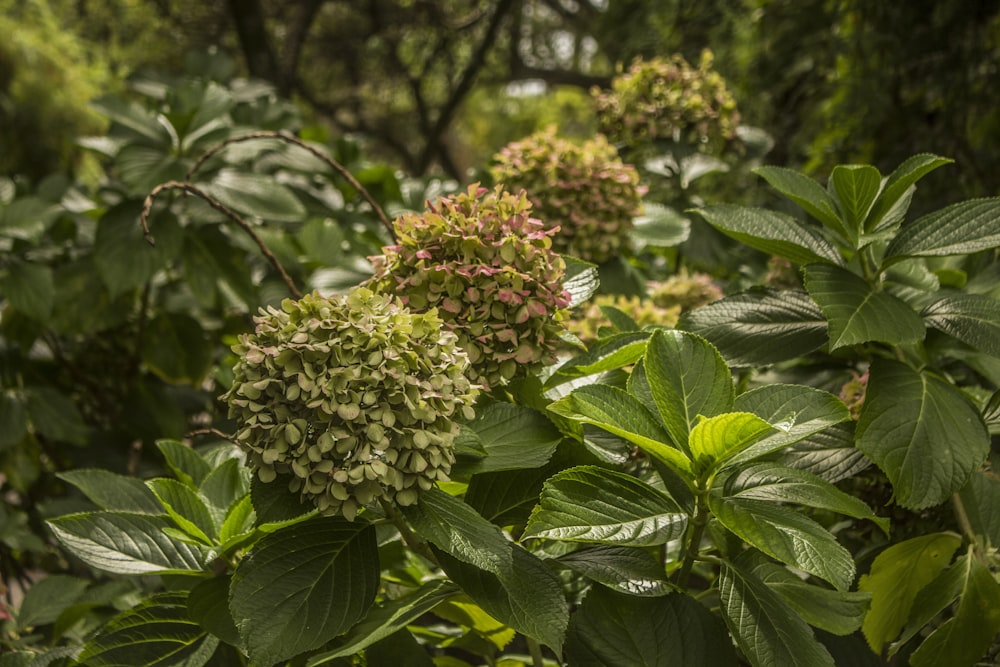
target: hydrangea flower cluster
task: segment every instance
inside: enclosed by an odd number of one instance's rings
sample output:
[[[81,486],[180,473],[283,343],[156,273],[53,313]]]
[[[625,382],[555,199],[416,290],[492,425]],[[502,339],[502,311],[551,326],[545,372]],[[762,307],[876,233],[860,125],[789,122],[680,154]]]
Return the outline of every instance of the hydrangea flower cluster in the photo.
[[[548,228],[560,228],[552,240],[554,248],[558,251],[590,262],[601,263],[617,255],[622,246],[626,245],[633,218],[640,212],[641,198],[645,191],[639,184],[639,174],[633,166],[622,162],[613,146],[601,135],[580,145],[556,136],[555,128],[551,127],[505,147],[495,156],[491,174],[495,181],[504,183],[508,189],[526,191],[536,214]]]
[[[235,440],[248,452],[248,463],[263,482],[273,482],[280,475],[289,477],[289,490],[310,501],[324,514],[339,514],[353,520],[360,507],[382,498],[407,506],[416,502],[420,492],[447,478],[454,459],[453,446],[458,427],[453,419],[474,417],[471,406],[478,391],[465,375],[470,359],[432,309],[419,314],[408,312],[398,300],[358,286],[347,295],[326,298],[314,292],[297,301],[285,300],[280,308],[262,309],[253,334],[244,334],[232,349],[239,357],[231,390],[223,397],[229,404],[229,415],[240,424]]]
[[[554,362],[569,296],[562,287],[566,264],[552,249],[552,230],[546,230],[541,222],[531,216],[531,204],[524,193],[515,196],[499,186],[491,191],[474,184],[465,192],[440,199],[421,214],[407,213],[394,220],[397,244],[383,248],[383,254],[370,258],[376,275],[367,283],[379,292],[396,294],[408,309],[418,312],[436,308],[445,328],[454,332],[470,360],[469,378],[487,390],[504,384],[515,377],[525,375],[542,365]]]
[[[630,317],[641,327],[649,325],[674,326],[680,317],[681,309],[678,305],[663,307],[657,305],[650,299],[636,296],[610,295],[597,295],[585,306],[575,313],[568,326],[571,332],[577,336],[582,342],[589,345],[597,341],[601,336],[601,328],[607,326],[608,319],[601,310],[601,306],[611,306],[620,310]]]
[[[721,299],[724,295],[723,291],[712,279],[710,275],[696,272],[691,274],[684,270],[662,282],[650,282],[647,286],[647,290],[653,303],[662,308],[679,306],[683,313]]]
[[[682,141],[698,147],[704,152],[717,153],[734,139],[740,118],[734,98],[728,90],[722,76],[712,69],[712,52],[704,50],[697,68],[692,67],[680,54],[667,59],[636,60],[628,71],[614,78],[610,92],[593,91],[600,130],[614,142],[634,148],[640,148],[656,140]]]

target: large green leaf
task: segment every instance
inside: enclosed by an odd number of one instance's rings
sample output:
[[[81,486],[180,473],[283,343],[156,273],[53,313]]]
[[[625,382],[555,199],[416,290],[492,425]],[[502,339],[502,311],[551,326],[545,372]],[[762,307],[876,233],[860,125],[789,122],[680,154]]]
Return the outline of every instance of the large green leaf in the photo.
[[[650,549],[604,545],[594,545],[582,548],[557,558],[559,563],[613,590],[635,596],[663,596],[675,590],[666,579],[663,564],[655,557]]]
[[[892,224],[889,214],[904,198],[908,193],[912,192],[915,183],[926,174],[939,167],[953,162],[953,160],[926,153],[912,156],[899,165],[887,178],[883,188],[873,206],[865,223],[866,231],[872,231],[884,226]]]
[[[627,474],[592,466],[579,466],[559,473],[545,483],[538,506],[532,514],[523,534],[524,538],[539,538],[600,543],[623,546],[648,546],[664,544],[683,535],[688,517],[669,495]]]
[[[6,238],[22,240],[34,244],[39,243],[46,232],[64,211],[62,207],[35,196],[23,196],[16,199],[6,206],[0,209],[0,238]]]
[[[765,209],[721,204],[706,207],[695,211],[714,227],[725,234],[757,250],[783,257],[798,265],[816,262],[827,262],[833,264],[843,264],[842,259],[836,249],[818,232],[787,214]]]
[[[545,383],[547,388],[552,387],[572,379],[616,369],[633,363],[643,356],[650,333],[636,331],[616,334],[598,341],[585,352],[570,359],[560,366],[557,370]]]
[[[860,628],[871,599],[870,593],[832,590],[804,582],[799,576],[785,567],[769,561],[756,552],[748,552],[748,557],[739,559],[741,564],[773,592],[798,615],[810,625],[836,635],[847,635]]]
[[[149,145],[158,147],[166,151],[171,147],[171,138],[167,128],[157,120],[157,114],[153,111],[145,108],[136,102],[127,100],[117,95],[108,95],[91,102],[91,106],[100,113],[109,118],[121,128],[125,128]]]
[[[903,226],[886,250],[884,266],[908,256],[943,256],[967,254],[1000,246],[1000,198],[983,198],[956,203],[924,216]]]
[[[643,202],[643,214],[633,219],[633,228],[629,236],[641,245],[649,245],[659,247],[672,247],[682,243],[688,239],[690,232],[690,221],[683,215],[674,209],[663,205],[650,202]]]
[[[25,592],[16,618],[18,626],[23,630],[55,622],[63,612],[83,594],[89,583],[86,579],[58,574],[48,576],[31,584]]]
[[[709,497],[709,506],[715,516],[723,526],[759,550],[784,563],[821,578],[831,583],[839,590],[849,589],[854,577],[855,567],[851,554],[837,542],[834,536],[813,520],[791,509],[766,501],[751,498],[723,497],[713,494]]]
[[[165,517],[119,512],[95,512],[68,515],[47,521],[53,532],[66,549],[92,567],[118,574],[130,574],[199,573],[205,568],[204,554],[197,548],[170,538],[162,529],[172,527],[172,522]]]
[[[923,322],[910,306],[896,297],[873,288],[859,276],[843,268],[826,264],[811,264],[804,268],[806,289],[822,310],[829,322],[829,342],[831,351],[846,346],[873,341],[883,342],[895,345],[915,342],[924,339],[925,329]]]
[[[689,476],[691,472],[691,462],[682,451],[674,447],[670,436],[657,419],[637,398],[618,388],[605,385],[586,385],[575,390],[572,394],[551,404],[549,410],[568,419],[596,426],[639,446],[642,450],[680,472]]]
[[[170,592],[155,594],[138,605],[117,615],[102,627],[96,636],[86,643],[78,658],[78,664],[94,667],[123,667],[127,665],[142,665],[146,667],[201,667],[208,664],[218,645],[218,638],[209,635],[189,617],[185,593]]]
[[[807,386],[774,384],[763,386],[738,395],[734,403],[734,410],[753,413],[776,428],[773,432],[734,457],[729,465],[734,465],[752,460],[810,437],[834,425],[850,419],[850,414],[843,402],[830,393]]]
[[[882,178],[877,168],[867,165],[839,165],[832,170],[829,184],[836,197],[849,233],[848,239],[856,240],[863,230],[863,224],[881,188]]]
[[[989,434],[977,409],[954,387],[924,372],[919,373],[898,362],[877,359],[871,367],[865,402],[858,421],[856,439],[857,447],[885,472],[892,484],[896,502],[909,509],[921,509],[942,503],[953,493],[962,488],[972,473],[985,459],[989,450]]]
[[[756,290],[729,297],[685,313],[677,327],[705,337],[717,347],[729,364],[736,366],[757,366],[770,364],[805,355],[821,347],[827,340],[827,319],[807,293],[800,291],[786,291],[780,292]]]
[[[150,480],[146,483],[160,501],[172,519],[186,534],[210,546],[218,536],[218,526],[212,515],[206,502],[196,491],[176,480],[164,478]]]
[[[282,529],[264,537],[238,565],[233,576],[230,594],[230,608],[248,655],[256,662],[269,665],[306,651],[318,648],[348,629],[364,616],[373,602],[379,586],[379,561],[374,527],[363,521],[350,522],[340,517],[318,517]]]
[[[355,656],[364,649],[404,628],[445,601],[455,596],[458,591],[452,584],[440,581],[431,581],[415,592],[404,597],[387,601],[373,607],[361,622],[352,627],[349,632],[337,640],[335,649],[310,657],[306,664],[311,667],[328,663],[338,658]]]
[[[725,630],[719,619],[691,597],[680,593],[656,598],[644,598],[620,594],[600,587],[593,587],[572,619],[566,645],[568,664],[573,667],[725,667],[738,665],[731,643],[723,639]]]
[[[164,457],[168,467],[180,481],[196,489],[211,471],[211,466],[192,448],[177,440],[162,439],[156,442],[156,446]]]
[[[10,262],[7,274],[0,283],[0,292],[16,310],[37,321],[44,322],[52,312],[55,294],[54,278],[51,267],[33,262],[15,261]]]
[[[824,509],[855,518],[873,521],[888,535],[889,529],[889,519],[879,517],[861,500],[845,493],[833,485],[805,471],[778,466],[773,463],[753,463],[739,471],[726,480],[726,496],[732,498],[751,498],[778,503],[791,503],[819,509]]]
[[[10,390],[0,390],[0,450],[15,445],[21,441],[27,433],[28,421],[26,408],[23,393]]]
[[[912,607],[901,635],[888,645],[887,655],[891,657],[895,655],[909,642],[919,634],[927,635],[925,628],[933,622],[935,627],[940,623],[934,621],[954,604],[962,592],[967,566],[966,559],[970,556],[968,554],[960,556],[918,592],[912,603]]]
[[[776,459],[779,464],[810,472],[831,483],[835,483],[853,476],[870,467],[871,462],[854,444],[854,420],[832,426],[797,443],[780,452]]]
[[[212,365],[214,348],[198,320],[186,314],[162,312],[148,322],[142,341],[142,358],[147,367],[160,378],[170,383],[198,385],[202,381]]]
[[[104,469],[82,469],[57,473],[58,477],[80,489],[87,498],[101,509],[146,514],[164,514],[165,510],[147,486],[139,479],[116,474]]]
[[[563,256],[566,266],[565,275],[562,286],[564,291],[568,292],[570,296],[570,301],[567,307],[573,308],[587,301],[596,291],[600,284],[600,279],[596,265],[568,256]]]
[[[764,178],[771,186],[796,203],[804,210],[828,228],[842,236],[846,241],[849,237],[837,212],[836,202],[822,186],[811,178],[795,170],[773,166],[762,166],[753,170],[754,173]]]
[[[970,478],[968,482],[961,492],[961,500],[971,525],[976,533],[987,537],[993,547],[1000,547],[1000,480],[995,475],[976,471]]]
[[[229,609],[228,603],[231,575],[211,577],[197,584],[190,592],[187,601],[189,616],[207,631],[218,637],[225,642],[234,646],[240,646],[241,642],[239,634]]]
[[[746,412],[732,412],[701,420],[692,430],[689,439],[689,447],[696,469],[705,470],[731,459],[764,437],[774,429],[771,425],[757,416]]]
[[[550,458],[563,436],[544,415],[533,409],[515,404],[493,401],[481,401],[476,410],[476,419],[467,425],[468,430],[476,436],[477,442],[486,453],[483,458],[469,462],[460,460],[453,473],[455,477],[493,471],[542,467]]]
[[[465,502],[490,522],[499,526],[516,525],[523,525],[537,503],[544,481],[553,473],[551,465],[539,468],[524,470],[510,470],[475,475],[471,480],[464,496]]]
[[[936,667],[947,664],[956,667],[972,666],[988,652],[1000,631],[1000,585],[985,564],[977,557],[970,556],[964,560],[962,589],[955,615],[931,633],[911,656],[910,663],[913,667]]]
[[[88,429],[81,415],[73,401],[55,387],[44,385],[28,387],[24,392],[28,416],[36,432],[48,438],[80,445],[86,442]]]
[[[909,618],[916,595],[946,568],[961,542],[960,536],[950,533],[936,533],[918,537],[890,546],[876,557],[868,574],[862,576],[859,581],[858,590],[872,594],[871,606],[862,626],[863,633],[874,653],[881,654],[885,644],[897,637]]]
[[[418,505],[403,508],[406,517],[419,535],[438,548],[438,557],[445,572],[487,613],[519,632],[540,641],[559,653],[568,621],[568,609],[559,580],[543,562],[509,539],[495,526],[489,523],[463,502],[436,488],[422,494]]]
[[[278,222],[292,222],[301,221],[306,215],[306,210],[292,190],[278,182],[272,175],[256,174],[234,169],[223,169],[216,174],[210,184],[201,187],[211,195],[236,212]]]
[[[719,352],[703,338],[686,332],[657,330],[649,341],[643,361],[645,376],[662,421],[675,444],[682,449],[688,446],[689,435],[700,417],[713,417],[729,411],[732,407],[735,393],[729,369]]]
[[[977,294],[955,294],[946,296],[927,306],[921,313],[927,326],[940,330],[985,353],[1000,357],[1000,300]]]
[[[723,618],[739,648],[753,667],[835,667],[833,658],[822,644],[816,640],[808,624],[756,575],[727,562],[721,569],[719,581],[719,593]]]
[[[175,215],[165,210],[156,212],[148,221],[150,230],[156,241],[156,246],[150,246],[144,238],[139,222],[141,202],[129,200],[112,208],[99,219],[94,246],[94,261],[99,275],[113,297],[141,286],[178,254],[183,244],[184,233]]]

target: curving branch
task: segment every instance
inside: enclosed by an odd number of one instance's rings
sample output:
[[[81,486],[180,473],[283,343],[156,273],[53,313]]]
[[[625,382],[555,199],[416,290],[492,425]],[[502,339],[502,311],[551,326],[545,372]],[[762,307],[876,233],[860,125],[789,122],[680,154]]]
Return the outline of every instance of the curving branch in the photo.
[[[140,223],[145,239],[150,245],[155,246],[155,240],[149,229],[148,222],[154,200],[160,193],[169,190],[177,190],[197,196],[240,226],[254,241],[265,257],[279,273],[293,296],[297,299],[301,298],[302,294],[280,262],[247,222],[235,212],[224,204],[203,191],[190,182],[168,181],[155,187],[144,200],[143,207],[140,217]]]
[[[186,174],[185,178],[188,182],[206,161],[229,145],[252,140],[269,138],[278,139],[297,146],[305,150],[322,161],[343,177],[365,200],[372,208],[382,224],[389,233],[391,238],[395,239],[395,232],[391,222],[386,214],[372,196],[343,165],[322,152],[289,133],[282,131],[258,131],[230,138],[210,148],[204,152]]]

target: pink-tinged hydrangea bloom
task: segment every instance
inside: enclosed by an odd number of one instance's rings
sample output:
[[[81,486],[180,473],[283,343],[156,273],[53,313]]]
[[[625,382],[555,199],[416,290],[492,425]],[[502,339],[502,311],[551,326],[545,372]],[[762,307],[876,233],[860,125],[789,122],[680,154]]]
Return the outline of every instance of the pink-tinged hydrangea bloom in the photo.
[[[740,117],[733,97],[727,88],[724,79],[712,68],[713,58],[711,52],[707,50],[702,53],[698,68],[693,68],[680,54],[667,59],[636,60],[628,71],[614,78],[610,91],[593,90],[600,131],[613,142],[633,148],[642,148],[657,140],[684,142],[708,153],[717,153],[735,140]]]
[[[367,284],[377,291],[404,296],[411,311],[436,309],[444,327],[457,335],[459,344],[468,354],[471,364],[468,377],[488,390],[554,362],[569,296],[562,288],[566,264],[552,249],[552,232],[531,215],[533,207],[525,194],[514,195],[499,186],[492,191],[473,184],[467,191],[438,200],[422,214],[407,213],[393,221],[398,243],[384,248],[382,255],[370,258],[376,273]]]
[[[433,308],[418,314],[404,309],[398,300],[360,286],[345,296],[325,298],[313,292],[298,301],[286,300],[279,309],[262,310],[253,333],[243,335],[233,350],[240,358],[234,369],[234,384],[225,396],[231,417],[240,423],[236,441],[247,453],[247,461],[264,483],[287,479],[290,491],[311,502],[324,514],[340,514],[352,520],[361,507],[383,498],[405,506],[416,502],[420,492],[447,478],[454,460],[454,439],[458,431],[457,418],[473,419],[472,405],[478,391],[465,374],[470,361],[452,333],[446,331]]]
[[[580,145],[556,136],[554,127],[505,146],[495,157],[491,173],[494,179],[512,190],[525,189],[536,214],[549,229],[559,229],[552,238],[553,246],[557,251],[588,261],[601,263],[617,255],[627,243],[634,216],[639,215],[644,188],[639,185],[639,175],[634,167],[622,162],[613,146],[602,135]]]

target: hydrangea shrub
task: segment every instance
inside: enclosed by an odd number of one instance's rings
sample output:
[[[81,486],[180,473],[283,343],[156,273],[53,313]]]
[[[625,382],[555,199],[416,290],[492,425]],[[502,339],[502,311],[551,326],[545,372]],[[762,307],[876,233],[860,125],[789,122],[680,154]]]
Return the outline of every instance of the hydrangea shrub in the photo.
[[[580,145],[557,136],[554,126],[504,147],[493,159],[492,177],[512,190],[525,189],[536,214],[548,228],[560,228],[553,238],[553,246],[558,251],[590,262],[601,263],[617,255],[622,247],[626,245],[634,216],[639,214],[645,189],[639,185],[639,174],[633,166],[622,162],[615,149],[602,134]]]
[[[398,244],[383,248],[383,254],[370,258],[376,273],[367,284],[377,291],[394,294],[411,310],[421,312],[436,308],[444,327],[458,335],[458,345],[466,351],[470,360],[469,377],[475,383],[489,390],[554,361],[570,296],[562,287],[566,264],[552,248],[552,231],[531,215],[533,207],[524,192],[514,195],[499,186],[492,190],[473,185],[465,192],[440,199],[421,214],[407,212],[393,222]]]
[[[601,336],[601,329],[607,326],[608,319],[601,309],[602,306],[611,306],[625,313],[642,328],[649,325],[674,326],[682,313],[679,305],[664,307],[659,306],[650,299],[636,296],[616,295],[596,295],[588,304],[575,311],[568,325],[569,330],[583,342],[589,345],[597,341]]]
[[[711,153],[717,152],[734,139],[740,116],[734,99],[721,75],[712,68],[713,58],[711,51],[705,50],[702,54],[698,67],[692,67],[680,54],[669,58],[637,59],[627,71],[613,79],[610,91],[592,90],[600,129],[613,142],[633,148],[642,147],[656,140],[684,142]]]
[[[359,286],[346,295],[325,297],[313,292],[297,301],[285,300],[280,308],[262,309],[253,333],[243,335],[233,349],[239,356],[232,388],[225,396],[231,417],[240,423],[235,440],[248,453],[248,462],[263,483],[288,478],[291,491],[312,502],[323,514],[340,514],[352,520],[359,508],[382,498],[403,505],[415,504],[420,492],[447,478],[454,459],[453,446],[458,427],[454,419],[475,417],[471,406],[478,391],[465,375],[470,361],[454,335],[444,328],[434,309],[412,314],[396,299]]]

